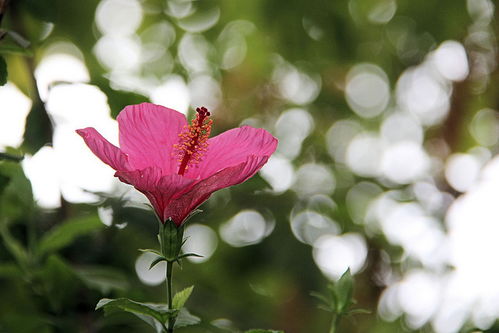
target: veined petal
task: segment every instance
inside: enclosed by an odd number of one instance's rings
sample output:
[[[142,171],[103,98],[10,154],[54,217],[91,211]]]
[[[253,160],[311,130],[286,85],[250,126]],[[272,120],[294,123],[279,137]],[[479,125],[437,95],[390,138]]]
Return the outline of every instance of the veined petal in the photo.
[[[187,123],[187,121],[184,115],[172,109],[149,103],[126,106],[120,113],[117,118],[119,124],[120,138],[120,146],[123,152],[129,156],[129,162],[134,169],[144,169],[151,166],[155,166],[163,171],[163,175],[175,173],[178,166],[178,163],[173,155],[173,145],[179,141],[178,135]]]
[[[246,157],[245,161],[234,166],[223,169],[207,178],[197,182],[186,191],[174,197],[170,203],[165,208],[163,216],[172,218],[177,225],[182,223],[187,216],[196,208],[209,198],[212,193],[223,188],[242,183],[254,175],[268,160],[269,156],[253,156]]]
[[[238,165],[246,161],[248,157],[253,155],[259,157],[264,156],[268,157],[276,150],[277,144],[277,139],[264,129],[259,129],[247,126],[242,127],[229,130],[208,140],[208,150],[204,155],[202,161],[195,167],[190,169],[186,176],[192,178],[206,178],[225,168]]]
[[[117,147],[112,144],[107,140],[98,132],[92,126],[87,128],[75,130],[84,140],[87,145],[94,154],[105,163],[112,167],[113,169],[118,170],[129,170],[129,165],[127,156]]]
[[[176,194],[188,191],[194,182],[194,180],[174,174],[163,176],[161,168],[153,167],[149,167],[144,169],[131,171],[116,172],[116,176],[122,181],[133,186],[145,195],[149,199],[157,214],[162,220],[163,223],[168,217],[163,215],[165,209]]]

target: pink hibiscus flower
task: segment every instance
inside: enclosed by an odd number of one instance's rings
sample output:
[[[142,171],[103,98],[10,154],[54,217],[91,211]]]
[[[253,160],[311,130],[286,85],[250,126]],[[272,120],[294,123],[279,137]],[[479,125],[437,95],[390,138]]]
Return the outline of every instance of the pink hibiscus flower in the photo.
[[[220,189],[241,183],[253,176],[267,161],[277,146],[277,139],[264,129],[258,129],[248,126],[232,129],[212,138],[209,137],[212,122],[209,118],[210,114],[204,107],[198,108],[196,117],[189,125],[184,115],[172,109],[148,103],[126,106],[118,116],[120,149],[109,142],[92,127],[77,130],[93,153],[116,171],[115,175],[123,182],[132,185],[149,199],[156,213],[163,223],[170,218],[178,226],[182,225],[188,215],[210,197],[212,193]]]

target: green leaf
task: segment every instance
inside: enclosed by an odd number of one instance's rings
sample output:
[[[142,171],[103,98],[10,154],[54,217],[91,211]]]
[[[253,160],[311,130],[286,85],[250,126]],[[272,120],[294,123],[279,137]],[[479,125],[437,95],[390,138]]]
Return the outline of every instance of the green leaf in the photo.
[[[351,304],[352,300],[353,288],[353,279],[349,268],[334,285],[334,293],[336,297],[337,302],[336,309],[338,313],[342,313],[346,311]]]
[[[35,17],[40,20],[45,21],[53,22],[57,17],[58,6],[55,0],[24,0],[24,4],[29,12]]]
[[[7,81],[8,74],[7,69],[7,65],[5,60],[1,55],[0,57],[0,86],[6,85]]]
[[[22,147],[28,152],[34,154],[43,146],[52,142],[53,132],[53,128],[52,123],[48,115],[43,102],[35,98],[30,111],[26,119],[26,123],[23,143]]]
[[[331,301],[324,295],[318,292],[310,292],[310,295],[318,299],[324,303],[326,305],[331,305]]]
[[[138,315],[151,317],[156,320],[160,323],[163,324],[167,322],[169,318],[177,316],[178,310],[169,310],[167,304],[142,303],[130,300],[126,298],[112,299],[103,298],[99,301],[96,307],[96,310],[102,308],[104,309],[106,314],[107,314],[117,309]]]
[[[22,161],[24,158],[24,156],[16,156],[6,153],[1,153],[0,151],[0,160],[7,160],[11,161],[18,162]],[[0,69],[0,73],[1,72],[1,68]],[[0,67],[2,66],[1,65],[0,63]],[[1,55],[0,58],[1,59]],[[0,75],[1,77],[1,74]],[[1,60],[0,61],[1,62]]]
[[[275,330],[257,329],[251,329],[245,332],[246,333],[284,333],[284,331],[280,330]]]
[[[100,221],[98,217],[91,215],[93,216],[82,217],[68,220],[62,224],[55,227],[46,234],[40,241],[38,249],[38,255],[43,256],[69,245],[78,237],[88,234],[96,230],[103,228],[104,226]]]
[[[138,313],[133,313],[134,315],[148,324],[155,329],[156,333],[164,333],[165,331],[165,324],[162,324],[160,323],[155,319],[149,316],[140,314]]]
[[[4,175],[0,173],[0,196],[5,188],[6,188],[10,181],[10,177]]]
[[[194,286],[189,286],[191,287],[186,288],[179,292],[175,294],[174,298],[173,299],[173,308],[179,310],[183,307],[190,296],[193,290]]]
[[[19,278],[23,277],[23,273],[16,264],[12,263],[3,263],[1,264],[0,265],[0,277],[5,278]]]
[[[107,294],[113,290],[125,290],[130,286],[126,278],[125,274],[117,270],[102,266],[88,266],[86,267],[79,267],[74,269],[75,274],[77,275],[88,288],[99,290],[102,294]]]
[[[198,317],[191,314],[187,309],[183,308],[178,312],[178,314],[174,327],[177,328],[195,325],[200,323],[201,321],[202,320]]]
[[[64,304],[67,304],[68,301],[72,301],[77,294],[78,284],[75,282],[78,282],[77,278],[70,266],[63,259],[55,254],[48,257],[45,264],[39,272],[37,272],[37,279],[43,283],[39,286],[39,291],[48,295],[47,300],[51,308],[50,310],[59,313],[64,308]]]
[[[24,174],[22,167],[19,163],[15,163],[10,161],[2,161],[0,164],[0,173],[11,179],[10,180],[3,190],[2,194],[0,197],[0,218],[4,217],[8,217],[8,221],[12,221],[14,224],[17,221],[25,221],[28,219],[32,219],[31,213],[34,207],[33,196],[31,189],[31,184]]]
[[[30,49],[24,48],[17,45],[1,45],[0,48],[0,54],[6,54],[21,55],[31,57],[33,56],[33,51]]]
[[[0,234],[5,246],[21,267],[26,267],[28,263],[28,255],[27,251],[23,245],[16,239],[11,235],[6,224],[7,223],[0,223]]]

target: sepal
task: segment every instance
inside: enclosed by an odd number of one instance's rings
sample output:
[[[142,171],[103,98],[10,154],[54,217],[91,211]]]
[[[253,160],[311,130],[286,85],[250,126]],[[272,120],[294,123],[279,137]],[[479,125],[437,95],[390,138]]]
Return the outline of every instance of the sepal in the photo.
[[[139,249],[140,252],[147,253],[152,253],[157,255],[158,256],[162,256],[162,253],[160,251],[152,249]]]
[[[163,261],[168,261],[162,256],[157,257],[155,260],[154,259],[151,263],[149,267],[149,269],[151,269],[157,264]]]
[[[171,219],[167,219],[164,223],[160,224],[160,227],[158,236],[161,250],[161,254],[165,257],[166,261],[172,262],[177,261],[183,244],[184,225],[178,226]]]
[[[201,258],[204,256],[193,253],[186,253],[181,255],[176,259],[182,259],[188,257],[196,257]]]

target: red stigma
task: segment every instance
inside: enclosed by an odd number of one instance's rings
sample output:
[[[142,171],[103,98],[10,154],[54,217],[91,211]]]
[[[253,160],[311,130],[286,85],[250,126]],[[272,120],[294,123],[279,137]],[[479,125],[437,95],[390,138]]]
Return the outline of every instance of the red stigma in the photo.
[[[208,117],[212,114],[204,107],[198,107],[196,110],[196,117],[191,120],[191,124],[185,127],[179,135],[179,143],[174,145],[175,150],[175,154],[178,158],[179,166],[178,174],[183,175],[189,167],[200,162],[203,154],[207,151],[208,144],[208,140],[211,130],[212,120]]]

